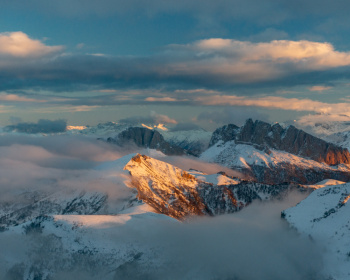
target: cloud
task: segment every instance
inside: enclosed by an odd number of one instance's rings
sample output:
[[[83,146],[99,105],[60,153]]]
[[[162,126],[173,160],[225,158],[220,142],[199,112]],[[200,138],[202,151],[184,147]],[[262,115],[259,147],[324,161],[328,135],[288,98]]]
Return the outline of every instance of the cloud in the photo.
[[[177,124],[177,121],[165,115],[159,114],[153,111],[151,111],[149,115],[150,116],[136,116],[128,118],[120,119],[119,122],[123,124],[138,125],[145,124],[149,125],[168,124]]]
[[[5,113],[9,112],[14,108],[12,106],[0,105],[0,113]]]
[[[217,78],[222,77],[230,78],[233,83],[244,83],[259,82],[273,80],[298,73],[323,70],[350,65],[350,52],[337,52],[331,44],[307,41],[274,40],[270,42],[256,43],[227,39],[214,38],[210,39],[198,41],[188,45],[173,45],[174,51],[182,52],[188,55],[193,54],[197,54],[198,60],[193,59],[186,62],[178,63],[173,65],[173,69],[192,75],[196,75],[200,74]]]
[[[113,160],[125,155],[134,152],[124,148],[122,149],[115,145],[108,144],[102,141],[98,141],[94,138],[84,137],[83,136],[61,135],[54,134],[43,137],[34,137],[31,135],[14,135],[8,134],[0,136],[0,147],[9,147],[12,145],[20,145],[40,147],[48,151],[52,154],[70,158],[76,158],[85,161],[93,161],[97,162],[102,161],[108,161]]]
[[[153,102],[172,102],[177,101],[177,99],[169,97],[148,97],[144,100],[146,101]]]
[[[42,57],[48,55],[54,54],[62,51],[64,47],[60,46],[47,46],[38,40],[30,39],[26,33],[20,32],[10,32],[0,33],[0,56],[8,56],[24,58],[29,58],[27,57],[35,58]]]
[[[142,220],[143,215],[136,215],[137,224],[131,222],[115,228],[110,226],[104,232],[102,228],[92,232],[93,238],[88,242],[101,251],[97,261],[93,263],[96,250],[92,250],[90,254],[80,253],[72,249],[70,238],[57,231],[54,237],[57,242],[49,242],[51,234],[36,235],[12,234],[1,233],[0,244],[6,254],[0,255],[0,279],[8,265],[7,260],[11,260],[10,265],[28,258],[41,268],[54,264],[67,264],[61,271],[67,279],[89,279],[91,270],[105,279],[121,265],[125,259],[130,259],[134,254],[126,257],[124,252],[143,252],[148,259],[145,265],[151,264],[145,271],[151,274],[148,279],[167,279],[170,274],[173,279],[226,279],[235,277],[239,279],[286,279],[322,279],[320,272],[322,268],[322,252],[319,246],[307,237],[296,233],[280,216],[281,210],[296,204],[308,194],[291,193],[286,200],[269,203],[254,203],[239,213],[217,217],[200,218],[184,223],[175,222],[165,219],[146,218]],[[0,137],[0,182],[1,202],[22,203],[20,194],[28,190],[48,194],[66,190],[85,190],[107,192],[112,211],[117,209],[118,203],[129,197],[131,190],[123,184],[124,178],[117,171],[114,182],[101,178],[101,172],[93,169],[99,162],[116,159],[128,152],[123,149],[86,137],[61,135],[42,137],[6,135]],[[205,163],[194,159],[181,157],[163,157],[162,159],[185,169],[194,168],[210,173],[222,170],[219,165]],[[112,247],[118,253],[116,258],[98,246],[106,244],[104,240],[109,240]],[[122,279],[140,279],[139,270],[131,266],[128,277],[119,276]],[[79,228],[72,226],[72,235],[80,233]],[[49,247],[56,244],[63,246],[59,248]],[[72,270],[70,265],[74,265],[74,273],[65,270]],[[50,234],[49,226],[43,230]],[[52,279],[62,279],[59,275]],[[23,195],[24,200],[30,196]],[[106,261],[101,264],[101,259]],[[125,246],[129,249],[124,251]]]
[[[289,229],[287,224],[280,217],[280,211],[284,208],[294,204],[296,200],[293,193],[286,201],[271,203],[254,203],[239,213],[212,218],[197,219],[188,224],[168,225],[169,232],[162,237],[150,236],[150,244],[154,242],[154,238],[159,238],[157,243],[165,247],[164,254],[165,258],[170,260],[169,265],[159,271],[153,279],[162,279],[166,274],[178,279],[186,279],[192,272],[196,279],[281,279],[323,279],[319,272],[322,266],[321,251],[321,246],[314,244],[304,236],[300,236],[295,232]]]
[[[334,87],[328,86],[313,86],[308,89],[311,91],[319,91],[323,92],[321,91],[326,91],[333,88]]]
[[[45,241],[49,239],[44,234],[35,236],[20,235],[5,237],[0,241],[2,248],[6,248],[7,255],[24,257],[23,248],[27,249],[31,254],[31,260],[37,260],[41,267],[52,264],[58,258],[62,267],[54,279],[94,279],[98,278],[109,279],[169,279],[169,274],[172,279],[201,279],[205,280],[220,279],[247,279],[256,280],[265,279],[278,280],[326,279],[322,274],[322,244],[316,244],[309,238],[288,227],[287,223],[279,217],[281,210],[294,204],[304,197],[294,194],[290,194],[286,201],[280,201],[269,203],[255,203],[238,213],[216,217],[194,219],[186,223],[175,222],[167,219],[163,219],[136,217],[122,225],[110,225],[107,230],[91,228],[84,232],[84,226],[80,230],[73,226],[70,238],[79,237],[79,233],[89,234],[92,230],[90,244],[96,248],[91,254],[80,255],[76,252],[69,257],[74,251],[66,245],[65,236],[62,237],[61,250],[54,250],[53,244]],[[122,253],[116,256],[100,250],[100,254],[94,255],[107,238],[110,242],[109,247],[119,249]],[[141,262],[130,261],[135,254],[141,255]],[[43,248],[37,244],[44,244],[46,250],[33,250],[33,248]],[[101,266],[101,259],[110,260]],[[79,256],[82,256],[80,262],[76,262]],[[128,264],[123,266],[122,263],[129,260]],[[70,266],[73,262],[74,266],[73,272]],[[44,229],[44,233],[51,230]],[[19,250],[18,244],[23,247]],[[127,257],[125,251],[130,253]]]
[[[185,131],[196,130],[200,130],[201,128],[197,125],[193,123],[179,123],[177,124],[169,130],[172,132],[179,131]]]
[[[246,106],[252,106],[264,108],[279,109],[285,110],[302,111],[307,111],[321,113],[342,113],[340,112],[348,113],[349,103],[327,103],[319,101],[315,101],[310,99],[306,99],[288,98],[272,96],[253,98],[242,96],[230,95],[216,95],[218,96],[201,97],[197,97],[196,100],[198,102],[205,105]]]
[[[41,119],[36,123],[32,123],[22,122],[15,124],[7,126],[3,129],[6,131],[13,131],[17,132],[33,134],[40,133],[58,133],[66,131],[66,128],[67,124],[66,120],[62,120],[62,119],[53,121],[45,119]]]
[[[345,134],[343,135],[340,133],[349,131],[350,118],[350,114],[347,112],[332,112],[334,113],[323,114],[321,113],[304,115],[294,121],[294,125],[310,133],[327,140],[326,137],[332,135],[327,141],[336,142],[342,142]]]
[[[269,118],[268,115],[258,111],[258,110],[250,108],[239,107],[229,107],[222,110],[210,111],[209,110],[198,115],[197,120],[202,121],[213,123],[217,125],[228,124],[234,124],[239,126],[244,124],[245,121],[249,118],[266,121],[269,122]]]
[[[96,90],[97,87],[101,93],[115,94],[116,99],[123,101],[138,98],[144,102],[175,102],[176,97],[162,94],[161,90],[167,93],[174,90],[176,95],[182,95],[185,102],[189,94],[213,94],[221,89],[231,89],[236,87],[281,86],[293,86],[303,84],[316,85],[349,76],[350,58],[350,52],[343,52],[335,50],[332,44],[307,41],[276,40],[269,42],[256,43],[252,42],[218,38],[213,38],[180,45],[173,44],[165,47],[157,53],[146,57],[138,56],[101,56],[65,53],[45,60],[41,59],[21,61],[20,68],[17,60],[7,60],[0,63],[0,89],[48,89],[56,91]],[[141,89],[149,92],[147,96],[133,96],[131,90]],[[57,51],[59,47],[49,47],[42,45],[49,50],[37,51],[38,55],[52,52],[52,48]],[[29,54],[36,55],[35,47],[28,49]],[[128,94],[121,94],[122,89],[129,90]],[[155,94],[151,94],[150,90],[155,90]],[[23,33],[22,37],[29,37]],[[39,45],[43,43],[35,41]]]
[[[41,100],[32,98],[28,98],[23,96],[15,95],[17,94],[0,93],[0,101],[17,102],[36,102],[40,103],[42,102],[46,102],[45,100]]]
[[[20,205],[25,200],[30,200],[30,197],[25,195],[26,192],[37,192],[43,195],[48,195],[61,191],[78,190],[98,191],[106,193],[110,196],[108,199],[117,203],[130,196],[130,189],[126,188],[123,181],[127,179],[124,175],[116,173],[113,181],[102,178],[102,174],[92,169],[103,161],[115,160],[128,153],[127,149],[122,150],[115,145],[112,145],[86,137],[79,137],[66,135],[46,136],[8,135],[0,137],[0,193],[1,191],[0,203],[9,202],[16,205]]]

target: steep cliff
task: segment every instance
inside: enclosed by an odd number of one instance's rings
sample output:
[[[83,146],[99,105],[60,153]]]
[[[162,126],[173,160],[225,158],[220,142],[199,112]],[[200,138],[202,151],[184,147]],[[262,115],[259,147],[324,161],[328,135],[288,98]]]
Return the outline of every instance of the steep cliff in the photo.
[[[136,144],[139,147],[154,149],[158,150],[168,155],[183,155],[186,153],[185,150],[175,145],[172,145],[165,141],[163,136],[157,131],[142,127],[130,127],[118,134],[116,138],[108,138],[107,141],[109,142],[116,143],[123,146],[132,143]]]
[[[138,154],[130,160],[130,162],[123,168],[130,172],[132,179],[132,186],[136,188],[138,192],[138,199],[142,200],[153,207],[158,212],[180,220],[193,215],[210,215],[210,216],[238,211],[249,204],[255,199],[262,200],[271,199],[280,195],[287,191],[291,186],[287,184],[269,185],[246,181],[239,181],[232,182],[232,178],[227,178],[226,182],[231,180],[232,184],[222,184],[224,185],[210,183],[195,177],[187,172],[169,164]],[[219,175],[228,177],[224,174]]]
[[[348,150],[325,141],[309,134],[292,126],[285,128],[278,124],[279,123],[272,125],[258,120],[254,122],[249,118],[244,125],[240,128],[234,125],[227,125],[214,131],[210,142],[210,146],[215,145],[218,141],[222,141],[225,143],[229,141],[234,141],[238,144],[250,144],[260,148],[261,149],[274,149],[287,152],[302,157],[314,160],[318,162],[323,162],[329,165],[348,164],[350,163],[350,154]]]

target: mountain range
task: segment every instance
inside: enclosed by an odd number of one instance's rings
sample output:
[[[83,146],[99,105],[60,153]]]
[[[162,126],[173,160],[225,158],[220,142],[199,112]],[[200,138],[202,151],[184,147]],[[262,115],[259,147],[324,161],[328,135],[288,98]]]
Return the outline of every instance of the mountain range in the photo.
[[[323,140],[293,126],[287,126],[248,119],[242,127],[231,124],[218,128],[212,133],[199,129],[176,132],[164,132],[157,128],[120,126],[113,123],[98,126],[98,130],[91,128],[68,132],[96,138],[109,144],[141,150],[158,151],[153,153],[157,158],[135,152],[112,161],[102,163],[93,170],[101,180],[109,180],[125,192],[122,198],[115,200],[108,192],[84,189],[58,189],[45,192],[31,189],[14,193],[15,200],[0,203],[0,236],[4,240],[15,238],[22,242],[25,253],[16,255],[17,248],[9,249],[0,259],[0,273],[5,270],[4,279],[56,279],[63,273],[79,267],[79,277],[92,276],[107,279],[155,279],[152,273],[172,264],[171,259],[164,257],[161,244],[153,241],[138,243],[134,237],[145,233],[149,234],[157,229],[185,224],[198,217],[212,217],[240,212],[257,203],[273,204],[297,193],[306,198],[295,206],[281,212],[281,216],[293,229],[323,245],[326,251],[324,258],[326,264],[321,272],[324,279],[346,280],[350,276],[349,261],[349,238],[350,214],[348,204],[350,193],[349,186],[346,182],[350,181],[350,154],[347,148]],[[209,174],[197,169],[185,170],[167,162],[175,157],[180,160],[190,159],[203,164],[214,164],[233,171],[234,176],[221,172]],[[196,270],[184,272],[182,279],[222,279],[213,275],[205,278]],[[115,181],[115,175],[124,179]]]

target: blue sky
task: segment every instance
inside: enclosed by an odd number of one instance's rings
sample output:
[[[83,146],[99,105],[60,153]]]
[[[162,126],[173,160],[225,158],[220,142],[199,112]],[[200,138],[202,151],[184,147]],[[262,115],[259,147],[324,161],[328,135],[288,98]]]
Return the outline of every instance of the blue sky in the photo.
[[[155,112],[178,122],[192,122],[203,126],[212,127],[229,122],[236,123],[249,116],[270,121],[282,121],[301,118],[310,114],[349,115],[348,109],[350,82],[350,40],[348,35],[350,2],[341,0],[329,1],[323,0],[293,1],[223,0],[213,1],[205,0],[169,1],[111,0],[11,1],[3,0],[0,5],[0,125],[7,125],[16,120],[35,122],[39,119],[66,119],[69,124],[94,124],[109,120],[114,121],[135,116],[148,117]]]

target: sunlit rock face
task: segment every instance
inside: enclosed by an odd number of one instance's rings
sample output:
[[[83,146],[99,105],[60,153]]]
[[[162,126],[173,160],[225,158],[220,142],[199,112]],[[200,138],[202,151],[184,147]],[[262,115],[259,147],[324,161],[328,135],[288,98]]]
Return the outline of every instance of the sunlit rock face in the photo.
[[[332,179],[344,181],[350,181],[350,170],[348,165],[350,157],[348,150],[330,143],[328,143],[292,126],[285,128],[278,124],[271,125],[261,121],[253,121],[249,118],[244,125],[240,128],[234,125],[227,125],[215,130],[212,136],[209,149],[202,153],[200,157],[203,161],[214,162],[233,169],[239,170],[251,180],[269,184],[277,184],[285,182],[290,182],[302,184],[312,184],[327,179]]]
[[[210,143],[210,147],[220,140],[224,142],[235,140],[238,143],[244,143],[258,145],[262,147],[285,151],[289,153],[314,160],[318,162],[323,162],[329,165],[348,164],[350,163],[350,154],[348,150],[322,140],[292,126],[285,128],[281,127],[278,123],[273,125],[258,120],[254,122],[250,119],[240,128],[234,125],[228,125],[218,129],[214,132]]]
[[[211,216],[220,214],[236,212],[249,204],[255,199],[262,200],[267,200],[281,195],[285,192],[293,187],[288,184],[270,185],[238,180],[231,184],[227,184],[223,185],[210,183],[199,179],[192,175],[172,165],[138,154],[124,167],[129,171],[132,177],[132,186],[138,190],[138,199],[142,200],[159,212],[180,220],[192,215],[207,215]],[[223,174],[222,176],[228,176]]]

